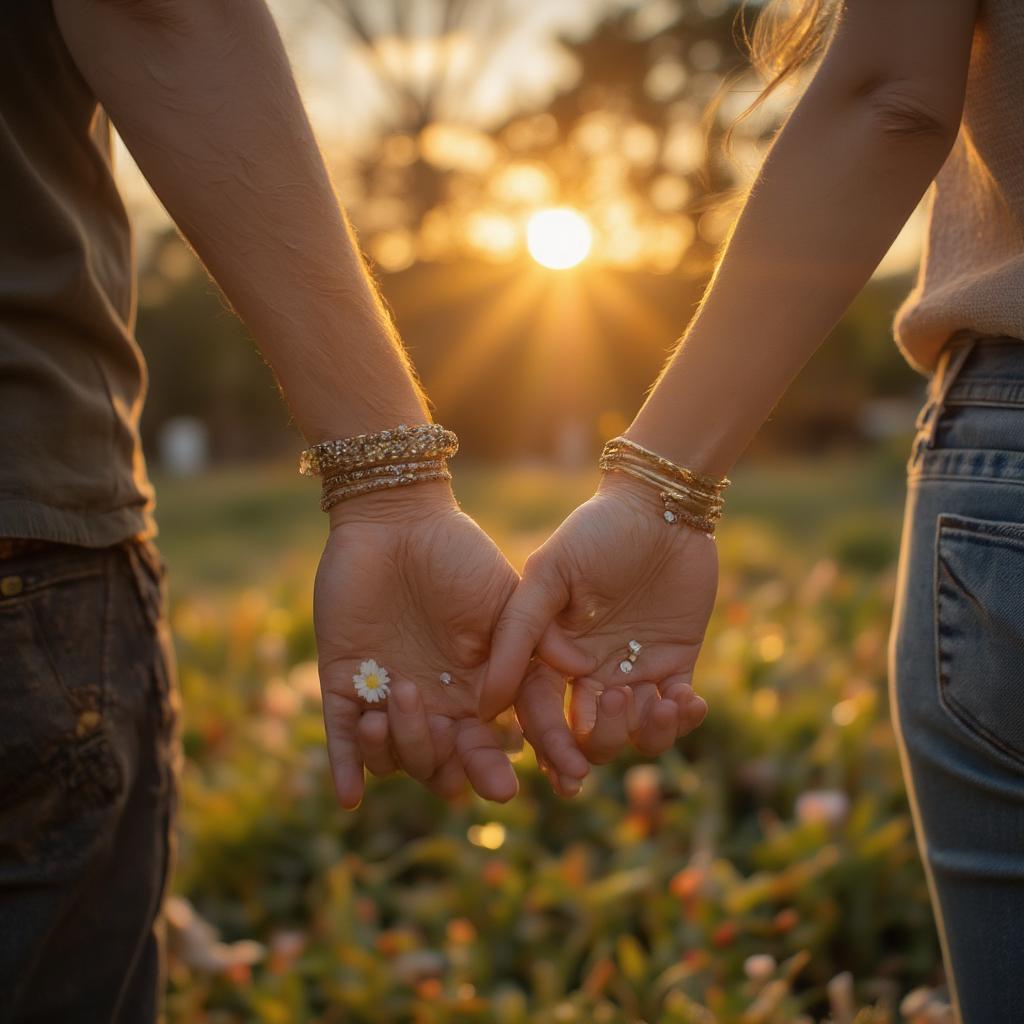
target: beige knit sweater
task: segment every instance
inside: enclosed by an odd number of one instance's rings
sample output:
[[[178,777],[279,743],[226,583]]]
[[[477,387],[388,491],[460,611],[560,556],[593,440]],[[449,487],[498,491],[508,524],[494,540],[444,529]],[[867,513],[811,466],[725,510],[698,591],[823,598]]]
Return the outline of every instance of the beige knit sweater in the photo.
[[[917,284],[896,315],[894,335],[903,352],[916,368],[926,372],[933,368],[946,339],[962,328],[984,335],[1024,338],[1024,0],[982,0],[973,42],[962,126],[953,149],[933,184],[928,230]]]

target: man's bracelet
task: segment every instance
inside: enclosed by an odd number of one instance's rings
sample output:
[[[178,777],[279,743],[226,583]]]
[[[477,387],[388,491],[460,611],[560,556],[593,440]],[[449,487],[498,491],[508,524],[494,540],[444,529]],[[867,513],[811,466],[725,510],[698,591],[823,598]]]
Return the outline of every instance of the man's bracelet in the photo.
[[[365,494],[432,480],[452,480],[446,462],[458,449],[458,439],[454,433],[436,424],[423,424],[411,427],[404,425],[382,432],[320,443],[303,452],[298,466],[304,475],[322,475],[321,509],[325,512],[340,502]]]
[[[322,475],[332,470],[360,469],[392,462],[438,458],[451,458],[458,450],[459,442],[455,434],[438,424],[429,423],[412,426],[400,425],[395,428],[372,434],[361,434],[352,437],[318,443],[302,452],[299,461],[299,472],[304,475]]]

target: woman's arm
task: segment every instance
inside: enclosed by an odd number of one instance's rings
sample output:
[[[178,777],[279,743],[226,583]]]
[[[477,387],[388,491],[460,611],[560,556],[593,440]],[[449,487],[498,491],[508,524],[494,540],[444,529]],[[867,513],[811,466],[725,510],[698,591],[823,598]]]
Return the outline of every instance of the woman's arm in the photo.
[[[822,64],[772,147],[755,181],[695,320],[626,436],[680,464],[705,473],[722,474],[733,464],[790,382],[866,281],[942,164],[959,128],[977,0],[847,0]],[[480,706],[482,716],[491,717],[515,698],[533,650],[563,675],[574,675],[560,654],[568,642],[593,660],[594,670],[574,682],[573,705],[576,731],[592,737],[609,716],[621,723],[603,734],[636,741],[634,723],[667,700],[677,704],[675,733],[663,732],[658,747],[698,725],[705,709],[690,685],[717,587],[717,553],[712,539],[683,527],[666,525],[656,490],[621,473],[608,473],[593,498],[577,509],[527,562],[522,579],[498,624]],[[619,667],[630,639],[642,643],[641,654],[626,676]],[[611,691],[628,683],[638,715],[623,710]],[[529,724],[533,685],[529,680],[519,697],[521,719]],[[612,744],[601,742],[598,757],[608,758]]]
[[[677,351],[626,435],[686,467],[723,475],[745,448],[803,364],[818,347],[871,275],[941,166],[958,132],[978,0],[845,0],[835,34],[815,76],[771,148],[757,176],[699,310]]]

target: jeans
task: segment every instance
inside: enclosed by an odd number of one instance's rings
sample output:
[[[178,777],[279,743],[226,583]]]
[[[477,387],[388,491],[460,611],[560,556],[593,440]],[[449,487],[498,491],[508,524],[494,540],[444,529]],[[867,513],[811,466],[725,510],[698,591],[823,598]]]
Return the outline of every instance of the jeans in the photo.
[[[177,703],[159,557],[149,543],[134,541],[101,550],[58,545],[0,560],[0,1023],[5,1024],[151,1024],[157,1017],[162,987],[160,909],[171,863],[177,760]]]
[[[919,846],[926,869],[952,995],[965,1024],[1003,1024],[1024,1020],[1024,343],[1011,339],[960,338],[950,344],[932,381],[909,465],[908,493],[890,655],[891,699]]]

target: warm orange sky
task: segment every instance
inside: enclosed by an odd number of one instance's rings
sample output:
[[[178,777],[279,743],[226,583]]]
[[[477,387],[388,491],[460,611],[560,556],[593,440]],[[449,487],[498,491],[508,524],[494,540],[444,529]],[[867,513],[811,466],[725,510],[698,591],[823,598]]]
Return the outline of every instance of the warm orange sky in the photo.
[[[648,29],[654,31],[673,5],[657,0],[506,0],[515,16],[496,45],[488,44],[488,58],[471,90],[461,90],[456,100],[459,108],[441,111],[453,120],[473,120],[483,125],[503,118],[512,108],[542,107],[546,99],[573,81],[576,71],[574,62],[557,43],[557,34],[582,35],[604,12],[638,6]],[[333,166],[345,164],[345,155],[365,146],[374,125],[386,111],[387,98],[365,60],[348,41],[337,17],[327,9],[324,0],[268,0],[282,31],[312,122]],[[168,219],[123,148],[119,154],[119,178],[143,251],[152,232],[166,228]],[[882,273],[907,269],[917,261],[921,218],[919,213],[900,237],[881,268]],[[393,52],[385,48],[386,54],[406,68],[419,62],[425,67],[436,58],[437,46],[411,46],[395,42]],[[465,60],[477,42],[466,36],[450,41],[444,58],[455,61]],[[712,14],[725,0],[698,0]]]

